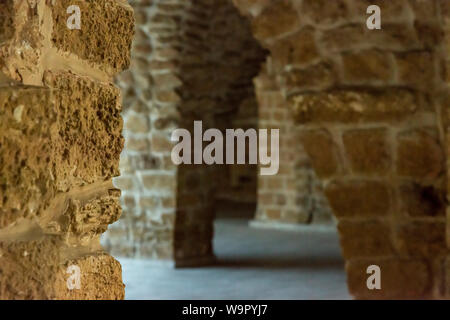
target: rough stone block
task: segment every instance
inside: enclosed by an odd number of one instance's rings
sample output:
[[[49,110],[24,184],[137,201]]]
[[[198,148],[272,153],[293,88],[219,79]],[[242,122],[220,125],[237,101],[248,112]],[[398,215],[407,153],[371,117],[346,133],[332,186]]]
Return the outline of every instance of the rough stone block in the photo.
[[[366,220],[368,221],[340,221],[338,225],[338,229],[340,236],[340,241],[343,252],[344,259],[375,257],[383,257],[391,255],[393,251],[391,231],[388,222],[374,221]]]
[[[282,84],[288,95],[299,91],[320,90],[324,90],[334,86],[337,80],[337,72],[333,63],[329,61],[325,61],[317,64],[311,65],[301,69],[296,69],[286,72],[281,75],[282,79]]]
[[[367,27],[363,23],[357,24],[345,25],[323,31],[318,38],[320,45],[326,52],[333,53],[342,51],[346,51],[359,48],[360,47],[367,42],[366,37],[366,31]]]
[[[337,217],[370,217],[385,216],[390,213],[391,201],[391,193],[387,184],[379,181],[361,181],[357,180],[351,181],[342,181],[336,180],[329,183],[324,190],[332,209]]]
[[[438,141],[437,134],[433,131],[419,129],[401,133],[398,138],[397,161],[396,165],[398,174],[400,175],[423,179],[434,179],[444,171],[444,154],[440,142]]]
[[[405,84],[421,89],[425,90],[436,84],[436,74],[435,61],[436,57],[431,52],[409,52],[411,53],[398,54],[396,58],[397,60],[398,70],[400,81]]]
[[[280,1],[274,2],[263,10],[261,14],[256,17],[252,22],[253,34],[258,40],[265,40],[268,38],[272,38],[294,30],[298,27],[300,23],[298,13],[292,6],[291,1],[282,0]]]
[[[66,0],[54,1],[52,6],[53,22],[53,27],[52,42],[58,49],[78,55],[82,59],[87,60],[100,66],[103,70],[113,74],[128,68],[130,61],[130,55],[131,45],[134,33],[134,17],[132,8],[126,2],[120,1],[100,0],[94,1]],[[81,30],[70,30],[67,26],[67,8],[72,5],[79,5],[81,12]]]
[[[297,65],[304,65],[313,62],[319,58],[319,53],[315,41],[315,34],[313,28],[306,28],[281,40],[276,42],[269,48],[275,63],[278,69],[282,69],[292,64]]]
[[[39,239],[27,241],[7,242],[0,242],[0,299],[124,299],[124,286],[122,281],[120,264],[110,256],[101,252],[93,254],[83,254],[83,248],[68,247],[58,236],[46,236]],[[78,266],[80,270],[80,289],[69,290],[67,283],[70,276],[66,269],[72,265]]]
[[[361,121],[382,121],[395,122],[408,116],[420,110],[426,110],[431,107],[425,104],[423,96],[407,90],[397,89],[387,89],[382,91],[354,91],[350,90],[342,91],[334,91],[319,93],[293,95],[289,100],[292,105],[296,119],[300,123],[320,122],[343,123],[349,123]]]
[[[333,25],[340,22],[348,20],[349,14],[349,7],[347,1],[343,0],[337,0],[332,2],[325,0],[304,0],[300,7],[300,14],[305,16],[309,18],[314,24],[323,25]]]
[[[339,162],[337,152],[337,148],[333,141],[331,134],[325,130],[306,130],[300,132],[300,140],[306,152],[311,159],[314,168],[317,175],[322,178],[329,177],[337,173],[339,166]]]
[[[119,174],[119,164],[120,154],[123,147],[121,108],[120,101],[120,90],[108,83],[97,82],[84,77],[79,77],[69,73],[57,73],[47,72],[45,76],[45,83],[53,90],[58,120],[58,127],[52,129],[52,136],[59,144],[54,145],[57,158],[54,174],[59,190],[67,190],[70,186],[71,176],[77,177],[83,184],[106,180]]]
[[[391,157],[387,135],[387,130],[384,128],[377,128],[373,129],[362,129],[346,131],[343,135],[343,140],[347,156],[351,164],[352,169],[355,173],[366,174],[387,174],[391,163]]]
[[[358,299],[419,299],[430,298],[431,278],[429,267],[423,260],[411,260],[394,258],[386,259],[372,259],[351,260],[346,265],[347,281],[350,293]],[[376,265],[380,267],[381,273],[381,290],[368,290],[366,283],[368,278],[367,269],[369,265]]]
[[[370,50],[365,50],[360,52],[343,54],[342,59],[344,71],[344,82],[351,84],[359,84],[388,83],[394,77],[393,66],[393,57],[388,53],[380,51]]]
[[[413,221],[415,222],[406,223],[397,227],[396,236],[398,243],[400,253],[406,255],[413,257],[432,257],[446,252],[446,226],[445,222],[419,221]]]
[[[433,186],[423,186],[417,183],[406,183],[400,186],[399,191],[401,207],[401,212],[413,217],[445,217],[445,190],[440,190]]]

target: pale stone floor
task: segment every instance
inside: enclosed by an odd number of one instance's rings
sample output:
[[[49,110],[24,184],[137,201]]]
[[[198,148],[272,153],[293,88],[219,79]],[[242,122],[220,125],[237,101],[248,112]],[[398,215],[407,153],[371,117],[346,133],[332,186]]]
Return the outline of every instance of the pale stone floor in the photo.
[[[123,267],[123,276],[126,287],[126,299],[273,299],[351,299],[346,288],[344,267],[340,252],[336,231],[314,231],[314,227],[309,231],[286,231],[249,228],[247,219],[221,218],[215,222],[214,248],[218,261],[216,265],[209,267],[181,269],[172,269],[166,266],[156,266],[152,261],[118,258]]]

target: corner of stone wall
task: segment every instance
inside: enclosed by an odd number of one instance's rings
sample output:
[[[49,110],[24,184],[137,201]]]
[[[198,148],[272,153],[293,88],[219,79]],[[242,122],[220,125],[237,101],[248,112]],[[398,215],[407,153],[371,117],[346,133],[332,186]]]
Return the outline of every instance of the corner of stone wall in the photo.
[[[0,9],[0,143],[0,297],[6,299],[124,299],[124,291],[120,264],[101,249],[99,238],[109,224],[118,219],[121,213],[119,201],[120,191],[112,185],[111,178],[118,175],[119,156],[123,145],[120,93],[111,83],[112,75],[127,67],[134,26],[133,10],[123,1],[21,1],[7,0]],[[69,5],[79,5],[82,16],[81,30],[71,30],[66,26],[67,15],[66,10]],[[79,270],[81,287],[73,289],[68,284],[73,269]]]

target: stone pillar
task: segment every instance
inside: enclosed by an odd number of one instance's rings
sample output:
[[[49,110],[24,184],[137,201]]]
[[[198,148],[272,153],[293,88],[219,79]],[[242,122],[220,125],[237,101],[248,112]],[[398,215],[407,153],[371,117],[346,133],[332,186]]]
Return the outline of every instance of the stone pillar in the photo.
[[[203,121],[203,131],[213,127],[220,127],[224,124],[218,121],[223,115],[237,113],[242,102],[252,91],[252,79],[264,57],[264,52],[252,37],[248,23],[228,0],[215,1],[181,0],[168,1],[164,0],[146,1],[132,1],[135,10],[137,23],[136,40],[133,46],[131,68],[116,80],[124,92],[125,148],[121,161],[121,176],[115,180],[115,185],[123,191],[124,217],[112,226],[104,240],[105,245],[115,254],[136,257],[143,257],[166,261],[177,266],[199,265],[212,262],[213,256],[212,248],[213,222],[219,172],[224,167],[212,165],[174,165],[171,160],[171,152],[174,145],[170,140],[173,130],[179,128],[189,129],[193,138],[193,121]]]
[[[56,2],[45,1],[5,0],[0,9],[0,299],[122,299],[124,295],[120,264],[111,256],[103,251],[98,238],[121,214],[119,201],[120,191],[112,185],[111,177],[119,175],[118,164],[123,142],[120,98],[120,91],[111,84],[113,75],[128,67],[134,21],[132,9],[124,1],[98,0],[94,2],[61,0]],[[80,29],[69,29],[67,25],[67,8],[72,5],[79,6],[81,17]]]
[[[254,36],[270,51],[281,92],[295,114],[301,135],[299,139],[309,156],[338,222],[342,251],[345,258],[349,290],[357,298],[437,298],[445,296],[447,246],[445,241],[446,173],[444,148],[446,104],[439,103],[448,90],[444,88],[443,69],[445,54],[443,46],[442,1],[374,1],[369,4],[380,5],[382,16],[382,30],[369,30],[366,26],[368,1],[356,0],[321,1],[315,0],[254,1],[234,0],[235,4],[251,19]],[[381,290],[370,290],[367,286],[367,268],[372,265],[379,265],[381,273]]]

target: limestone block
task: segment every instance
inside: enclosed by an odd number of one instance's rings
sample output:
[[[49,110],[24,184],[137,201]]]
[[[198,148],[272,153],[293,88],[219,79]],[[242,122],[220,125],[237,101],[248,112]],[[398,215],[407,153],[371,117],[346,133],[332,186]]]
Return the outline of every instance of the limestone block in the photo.
[[[377,221],[345,221],[339,221],[338,228],[340,236],[340,241],[342,248],[342,252],[345,259],[372,257],[384,257],[393,254],[392,235],[389,224],[387,222]]]
[[[120,264],[110,256],[100,251],[95,254],[85,255],[82,248],[69,247],[58,236],[46,236],[39,239],[9,243],[4,241],[0,242],[0,299],[124,299],[124,286],[122,281]],[[80,288],[71,290],[67,283],[71,275],[68,271],[68,266],[76,266],[80,268]]]
[[[371,91],[367,90],[357,91],[348,90],[324,92],[315,94],[305,94],[291,97],[292,104],[296,118],[299,123],[321,122],[336,123],[349,123],[361,121],[382,121],[395,122],[418,111],[430,109],[430,105],[424,103],[424,96],[407,90],[397,89],[387,89],[380,91]]]
[[[132,9],[125,1],[111,0],[83,1],[60,0],[52,2],[53,31],[51,40],[54,46],[60,50],[73,53],[82,59],[99,65],[102,69],[110,74],[114,74],[128,68],[130,61],[130,53],[134,30],[134,18]],[[67,28],[67,8],[72,5],[76,5],[80,7],[82,21],[80,30],[71,30]]]
[[[261,41],[281,35],[285,33],[293,31],[300,26],[299,16],[297,12],[293,7],[291,1],[281,0],[283,1],[272,1],[271,5],[266,7],[252,22],[253,34],[255,38]]]
[[[424,179],[435,179],[444,171],[444,154],[436,133],[434,130],[419,129],[401,133],[398,138],[398,155],[396,164],[398,173],[403,176],[407,176]]]
[[[385,128],[376,128],[372,129],[358,129],[346,131],[343,135],[343,140],[347,156],[351,164],[353,172],[364,174],[387,174],[391,164],[391,160],[390,147],[388,142],[387,131]]]
[[[430,284],[431,280],[430,270],[425,261],[417,259],[413,260],[392,258],[378,258],[367,258],[369,259],[351,260],[346,264],[347,276],[347,281],[350,293],[357,298],[362,299],[421,299],[429,297]],[[381,290],[369,290],[366,284],[367,280],[370,275],[366,272],[369,265],[376,265],[380,267],[381,273]]]
[[[312,164],[317,175],[322,178],[331,176],[337,173],[339,169],[339,161],[337,153],[337,148],[330,133],[326,130],[316,129],[318,130],[305,130],[300,133],[300,140],[305,150],[312,161]]]
[[[331,207],[338,218],[343,217],[379,217],[389,214],[391,203],[391,191],[386,183],[378,181],[360,181],[356,180],[350,181],[344,181],[334,180],[325,187],[325,192]]]
[[[415,222],[405,223],[397,227],[397,237],[399,244],[399,249],[402,254],[414,257],[432,257],[447,252],[446,243],[446,225],[444,222],[430,221],[413,221]]]

